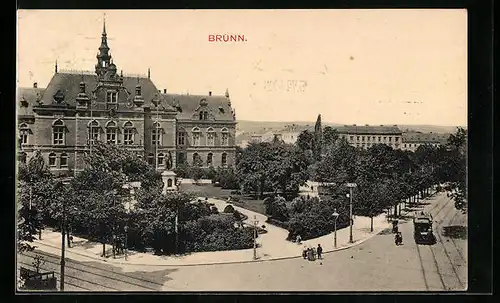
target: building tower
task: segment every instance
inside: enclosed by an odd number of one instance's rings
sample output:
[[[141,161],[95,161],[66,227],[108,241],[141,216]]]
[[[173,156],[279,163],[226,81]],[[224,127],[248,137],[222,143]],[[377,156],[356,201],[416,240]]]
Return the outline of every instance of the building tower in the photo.
[[[106,26],[105,20],[104,18],[103,25],[103,29],[101,41],[101,44],[99,48],[99,52],[96,57],[97,59],[97,63],[95,67],[95,71],[98,76],[104,76],[110,64],[111,60],[111,56],[109,52],[110,49],[107,43],[107,39]]]

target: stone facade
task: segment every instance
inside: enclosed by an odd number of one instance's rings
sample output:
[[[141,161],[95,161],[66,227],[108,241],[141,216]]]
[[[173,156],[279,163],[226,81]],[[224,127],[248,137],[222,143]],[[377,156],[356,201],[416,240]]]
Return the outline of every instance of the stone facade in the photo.
[[[342,127],[338,127],[337,130],[340,138],[344,138],[351,145],[355,147],[368,148],[376,144],[385,144],[394,148],[397,149],[401,147],[402,137],[402,132],[396,125],[390,126],[381,125],[379,126],[371,126],[369,125],[359,126],[355,125],[346,125]]]
[[[69,175],[84,168],[83,155],[92,151],[92,141],[98,140],[123,146],[136,152],[160,171],[172,169],[184,162],[193,164],[193,155],[197,153],[201,158],[200,165],[205,166],[216,166],[233,165],[236,151],[235,138],[236,119],[227,90],[225,95],[213,96],[211,92],[207,96],[167,94],[166,90],[160,92],[151,80],[149,69],[147,76],[124,76],[122,71],[119,75],[109,52],[106,29],[104,24],[102,36],[94,72],[78,71],[59,71],[56,63],[54,75],[46,88],[39,88],[36,84],[31,88],[18,88],[18,124],[21,152],[27,160],[35,150],[40,150],[53,172],[57,174]],[[207,159],[210,153],[212,161]]]

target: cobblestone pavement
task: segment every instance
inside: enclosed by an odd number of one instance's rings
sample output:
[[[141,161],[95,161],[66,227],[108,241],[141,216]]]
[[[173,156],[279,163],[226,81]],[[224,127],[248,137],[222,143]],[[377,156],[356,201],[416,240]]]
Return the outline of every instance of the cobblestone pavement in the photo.
[[[404,240],[403,246],[395,246],[392,233],[388,229],[357,246],[345,250],[324,254],[323,260],[309,261],[301,259],[293,259],[241,264],[219,264],[204,266],[173,267],[102,264],[97,262],[69,261],[72,268],[66,270],[68,277],[65,281],[77,286],[67,286],[66,290],[88,290],[199,291],[384,291],[412,291],[465,290],[467,277],[467,242],[465,233],[468,217],[455,209],[452,201],[442,194],[427,201],[424,210],[432,213],[435,221],[434,231],[438,242],[433,245],[415,245],[413,238],[413,225],[410,219],[401,222],[400,227]],[[53,257],[53,263],[46,269],[58,271],[57,257]],[[32,263],[25,259],[23,263]]]

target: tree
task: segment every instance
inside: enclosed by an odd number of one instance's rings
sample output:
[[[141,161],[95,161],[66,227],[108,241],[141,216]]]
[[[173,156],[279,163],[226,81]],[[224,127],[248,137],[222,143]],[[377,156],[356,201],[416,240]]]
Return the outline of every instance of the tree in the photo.
[[[296,142],[297,145],[303,152],[312,150],[313,146],[314,135],[310,132],[307,130],[303,130],[299,135]]]
[[[18,186],[19,199],[17,203],[18,215],[17,229],[18,235],[17,241],[19,251],[30,251],[35,248],[31,244],[34,240],[37,233],[40,237],[43,226],[43,218],[48,206],[57,195],[55,188],[56,183],[53,176],[50,172],[42,156],[40,151],[36,151],[32,158],[26,163],[20,163],[18,178],[19,181]]]
[[[334,144],[337,140],[339,136],[336,129],[331,128],[333,127],[327,126],[323,128],[323,148],[326,149],[330,146]]]
[[[344,140],[340,140],[336,144],[329,146],[321,160],[315,163],[313,167],[313,179],[318,182],[331,183],[339,184],[340,185],[349,182],[353,182],[355,178],[355,167],[357,152],[355,148],[351,146]]]
[[[313,157],[315,161],[319,161],[321,158],[322,151],[323,145],[323,138],[321,120],[321,114],[319,114],[315,125],[313,140],[313,146],[312,150],[313,154]]]
[[[264,199],[264,203],[266,211],[266,214],[272,218],[281,221],[287,221],[288,217],[288,212],[287,208],[286,201],[283,197],[279,196],[271,196]]]
[[[456,209],[462,209],[467,207],[467,190],[466,181],[467,175],[466,171],[467,169],[466,165],[467,147],[467,133],[463,128],[459,127],[455,134],[451,134],[446,145],[446,148],[448,152],[448,156],[444,162],[444,170],[446,173],[443,180],[448,183],[445,189],[447,190],[451,197],[455,202]]]

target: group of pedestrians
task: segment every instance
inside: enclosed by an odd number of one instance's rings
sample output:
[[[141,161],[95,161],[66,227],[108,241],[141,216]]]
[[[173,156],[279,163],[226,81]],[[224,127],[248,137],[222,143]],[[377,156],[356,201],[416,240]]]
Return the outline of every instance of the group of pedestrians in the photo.
[[[308,247],[305,245],[304,245],[302,254],[303,258],[310,261],[314,261],[317,257],[317,259],[322,259],[322,252],[323,250],[320,244],[319,243],[317,247]]]
[[[319,243],[316,247],[308,247],[308,246],[304,244],[302,254],[303,258],[309,260],[309,261],[313,261],[317,258],[318,259],[322,259],[322,253],[323,249]],[[296,243],[300,245],[302,240],[300,235],[297,235],[296,239]]]

